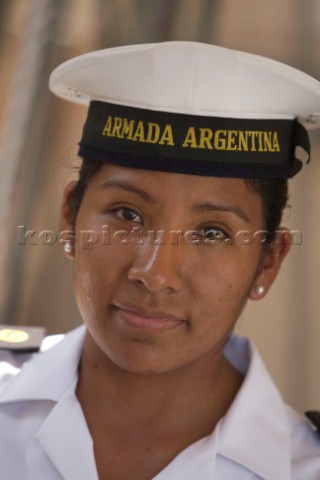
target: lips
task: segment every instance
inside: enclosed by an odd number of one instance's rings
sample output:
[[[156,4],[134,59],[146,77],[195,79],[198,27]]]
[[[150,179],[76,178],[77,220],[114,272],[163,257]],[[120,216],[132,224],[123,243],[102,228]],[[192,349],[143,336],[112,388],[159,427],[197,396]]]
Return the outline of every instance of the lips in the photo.
[[[167,330],[173,329],[186,324],[186,321],[170,313],[157,310],[142,309],[134,306],[114,304],[113,307],[117,317],[121,322],[130,327],[153,333],[160,333]]]

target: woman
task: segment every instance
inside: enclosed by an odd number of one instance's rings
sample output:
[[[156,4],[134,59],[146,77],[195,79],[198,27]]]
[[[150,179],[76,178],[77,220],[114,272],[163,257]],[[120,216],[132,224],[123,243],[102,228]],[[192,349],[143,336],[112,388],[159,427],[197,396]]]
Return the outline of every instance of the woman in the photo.
[[[202,44],[183,42],[125,47],[87,54],[58,67],[51,77],[51,87],[57,95],[82,103],[91,102],[78,154],[84,158],[78,182],[67,185],[62,205],[61,224],[65,254],[74,262],[74,281],[77,301],[85,326],[67,335],[60,343],[29,361],[18,376],[4,380],[0,397],[1,434],[0,470],[2,479],[94,479],[113,480],[216,479],[315,480],[320,478],[320,442],[304,420],[283,403],[251,342],[232,335],[233,328],[248,299],[259,300],[268,292],[291,245],[290,231],[280,228],[282,210],[287,202],[287,180],[300,170],[302,163],[296,156],[297,145],[309,152],[307,131],[295,117],[317,122],[313,114],[320,109],[320,85],[316,81],[292,69],[266,59]],[[9,362],[18,362],[13,354]]]

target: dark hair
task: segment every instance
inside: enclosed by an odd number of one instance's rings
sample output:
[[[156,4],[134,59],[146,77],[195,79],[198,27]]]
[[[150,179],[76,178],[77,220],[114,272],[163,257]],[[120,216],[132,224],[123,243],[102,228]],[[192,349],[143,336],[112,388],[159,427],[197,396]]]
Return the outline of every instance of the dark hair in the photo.
[[[259,194],[262,200],[264,220],[264,229],[268,232],[268,236],[266,243],[272,242],[275,238],[276,232],[280,225],[283,212],[288,200],[288,181],[285,179],[245,179],[246,184],[249,189]],[[106,162],[95,160],[89,160],[84,157],[79,172],[79,179],[74,189],[69,198],[69,205],[75,214],[78,212],[86,187],[90,180]]]
[[[97,160],[91,160],[83,157],[81,165],[79,169],[79,173],[78,180],[74,188],[69,197],[69,206],[74,214],[78,214],[77,213],[79,209],[87,186],[92,177],[101,169],[105,162]]]
[[[266,239],[266,243],[271,243],[275,238],[277,229],[279,228],[281,222],[284,209],[286,207],[288,200],[288,179],[275,179],[245,179],[248,188],[260,195],[262,202],[264,222],[264,228],[268,233],[268,238]]]

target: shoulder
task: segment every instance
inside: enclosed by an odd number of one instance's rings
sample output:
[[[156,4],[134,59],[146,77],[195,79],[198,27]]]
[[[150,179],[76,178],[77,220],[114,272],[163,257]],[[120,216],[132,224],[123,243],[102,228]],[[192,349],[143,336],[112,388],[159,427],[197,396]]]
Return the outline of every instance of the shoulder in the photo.
[[[83,343],[86,331],[85,326],[83,325],[64,335],[57,335],[46,337],[41,344],[39,352],[30,354],[23,354],[7,350],[5,351],[0,350],[0,405],[33,399],[34,400],[39,400],[43,399],[57,401],[70,384],[78,374],[78,367],[81,356]]]
[[[320,480],[320,437],[312,428],[308,420],[285,404],[281,395],[265,367],[258,352],[252,343],[244,338],[233,336],[227,346],[225,352],[228,359],[244,376],[243,384],[225,418],[223,429],[219,434],[221,439],[226,432],[226,444],[230,445],[230,438],[238,438],[241,430],[241,446],[242,464],[253,471],[261,478],[277,478],[295,480]],[[255,458],[260,458],[257,465]],[[233,446],[237,452],[238,446]],[[252,426],[249,430],[248,425]]]
[[[308,420],[289,407],[287,407],[287,414],[289,422],[292,463],[293,480],[298,480],[302,479],[311,480],[320,480],[320,437],[311,427]]]
[[[19,373],[23,365],[31,359],[35,354],[18,354],[8,350],[0,350],[0,387],[4,385],[9,379]]]
[[[37,357],[41,356],[41,354],[48,350],[58,342],[63,339],[64,335],[50,335],[52,336],[45,337],[42,342],[38,351],[39,352],[27,353],[22,353],[16,350],[12,350],[9,348],[4,348],[0,349],[0,396],[2,390],[6,384],[11,378],[16,376],[22,369],[24,365],[28,364],[31,360]]]

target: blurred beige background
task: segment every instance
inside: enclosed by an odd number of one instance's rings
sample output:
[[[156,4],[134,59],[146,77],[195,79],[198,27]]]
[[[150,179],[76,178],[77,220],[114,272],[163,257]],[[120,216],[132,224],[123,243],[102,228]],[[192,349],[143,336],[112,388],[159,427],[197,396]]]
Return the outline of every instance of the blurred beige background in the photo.
[[[95,49],[127,44],[142,43],[174,39],[203,41],[267,56],[299,68],[320,79],[320,0],[148,0],[0,0],[0,124],[1,146],[0,177],[1,252],[0,263],[0,323],[46,326],[49,333],[64,332],[79,324],[80,320],[73,297],[72,280],[72,266],[63,257],[60,246],[50,234],[39,237],[39,233],[47,230],[58,232],[59,205],[64,185],[75,174],[77,146],[86,112],[84,108],[65,103],[48,94],[47,85],[49,73],[56,65],[73,56]],[[307,409],[320,409],[320,292],[320,247],[320,188],[320,131],[312,133],[312,161],[291,184],[290,208],[285,215],[285,225],[302,233],[302,243],[294,245],[276,283],[265,300],[249,304],[237,328],[239,332],[254,339],[285,399],[301,412]]]

